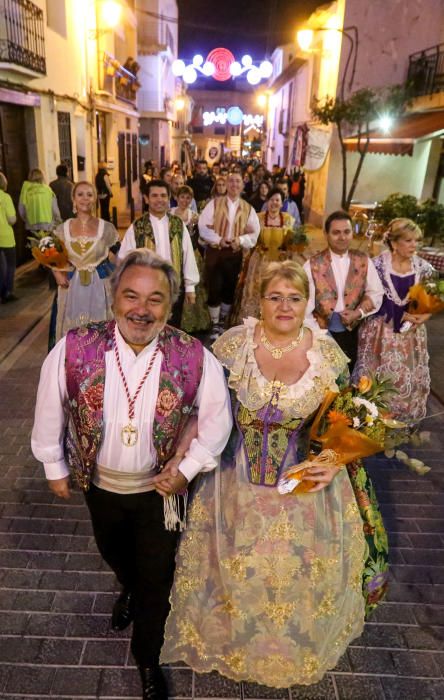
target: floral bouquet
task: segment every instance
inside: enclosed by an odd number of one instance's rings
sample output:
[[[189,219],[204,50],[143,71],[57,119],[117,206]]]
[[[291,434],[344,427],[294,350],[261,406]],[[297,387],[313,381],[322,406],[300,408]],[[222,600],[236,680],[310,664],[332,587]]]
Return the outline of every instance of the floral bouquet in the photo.
[[[393,391],[390,381],[362,376],[357,387],[352,386],[340,393],[328,392],[318,411],[310,431],[310,441],[313,448],[317,446],[321,449],[317,455],[312,448],[308,459],[299,464],[288,467],[281,476],[277,486],[279,493],[284,494],[288,493],[299,494],[309,491],[315,484],[308,480],[301,480],[312,460],[337,468],[364,457],[370,456],[384,450],[388,445],[392,446],[398,442],[392,433],[407,427],[402,423],[390,419],[387,412],[387,404],[385,398]]]
[[[70,269],[67,252],[63,242],[59,239],[51,232],[41,231],[34,234],[28,237],[28,245],[34,258],[42,265],[48,267],[59,270],[65,270]]]
[[[434,275],[412,286],[408,291],[409,303],[408,312],[412,314],[433,314],[444,310],[444,280],[440,280],[438,276]],[[411,329],[412,325],[411,321],[405,321],[401,327],[401,332],[406,332]]]

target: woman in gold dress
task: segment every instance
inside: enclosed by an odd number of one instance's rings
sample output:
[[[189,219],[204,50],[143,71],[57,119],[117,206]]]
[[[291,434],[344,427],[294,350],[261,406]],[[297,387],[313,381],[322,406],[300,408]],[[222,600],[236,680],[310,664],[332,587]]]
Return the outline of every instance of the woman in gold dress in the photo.
[[[292,248],[295,221],[291,215],[281,211],[283,203],[281,190],[275,187],[267,194],[267,210],[258,214],[261,226],[260,234],[256,246],[245,258],[237,287],[234,305],[230,320],[230,325],[236,325],[249,316],[257,318],[259,314],[259,305],[260,297],[259,290],[261,269],[270,262],[297,258]]]
[[[53,271],[58,287],[56,305],[53,310],[50,335],[50,347],[67,333],[70,329],[93,322],[108,320],[112,318],[111,299],[109,278],[114,267],[109,258],[119,239],[117,231],[111,223],[94,216],[97,197],[95,188],[91,183],[83,181],[75,185],[73,191],[73,203],[76,217],[66,221],[55,230],[57,237],[64,243],[72,269],[66,272],[57,270]]]
[[[215,355],[228,371],[237,428],[224,452],[220,469],[206,475],[199,481],[189,512],[189,524],[181,540],[161,662],[166,663],[184,661],[199,673],[213,670],[238,681],[251,681],[275,687],[317,683],[335,665],[351,641],[363,631],[366,602],[370,598],[365,575],[369,551],[363,525],[364,511],[357,502],[355,479],[347,470],[327,467],[314,459],[306,477],[316,484],[304,495],[280,495],[275,485],[283,469],[304,459],[302,432],[329,391],[337,391],[347,374],[347,358],[327,332],[303,325],[308,295],[308,280],[301,266],[291,261],[270,264],[263,274],[260,289],[261,321],[251,318],[222,335],[214,345]],[[379,539],[385,534],[376,504],[367,493],[364,506],[374,522],[379,522]],[[367,477],[362,467],[358,480],[361,486]]]

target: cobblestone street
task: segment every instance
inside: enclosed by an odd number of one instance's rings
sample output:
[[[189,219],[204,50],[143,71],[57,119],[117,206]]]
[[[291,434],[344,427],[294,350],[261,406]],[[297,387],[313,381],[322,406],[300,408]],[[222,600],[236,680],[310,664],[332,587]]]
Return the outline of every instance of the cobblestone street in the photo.
[[[46,352],[48,315],[44,315],[20,343],[7,353],[0,365],[0,426],[2,437],[0,452],[0,697],[17,700],[27,698],[102,698],[140,698],[139,679],[129,651],[129,634],[110,631],[110,613],[117,588],[113,575],[102,562],[96,550],[87,513],[80,492],[68,503],[59,501],[48,491],[41,466],[32,457],[29,442],[39,369]],[[336,668],[319,685],[277,691],[248,684],[238,684],[215,675],[199,676],[186,667],[168,669],[171,698],[273,698],[335,700],[432,700],[444,699],[444,483],[442,415],[425,422],[424,428],[432,431],[432,441],[417,453],[433,470],[424,477],[414,475],[405,467],[384,458],[372,459],[370,470],[377,489],[391,543],[391,583],[388,597],[371,619],[362,637],[354,641]],[[41,286],[32,292],[45,314],[49,296]],[[444,410],[437,398],[430,399],[429,414]]]

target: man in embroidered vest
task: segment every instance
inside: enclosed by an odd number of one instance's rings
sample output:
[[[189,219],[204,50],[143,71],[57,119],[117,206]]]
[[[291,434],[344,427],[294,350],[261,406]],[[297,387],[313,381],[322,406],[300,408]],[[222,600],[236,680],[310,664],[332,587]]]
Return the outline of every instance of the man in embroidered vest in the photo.
[[[199,282],[199,274],[189,233],[183,221],[178,217],[168,213],[170,197],[169,184],[161,180],[151,180],[146,186],[144,198],[148,206],[148,212],[144,214],[129,227],[124,236],[118,256],[119,260],[124,258],[130,250],[145,247],[156,252],[165,259],[171,262],[180,280],[180,292],[177,301],[173,306],[170,324],[176,327],[180,327],[183,306],[184,302],[195,304],[195,287]]]
[[[242,250],[254,247],[258,239],[260,228],[259,220],[253,207],[242,198],[243,182],[241,174],[233,172],[227,176],[227,194],[210,201],[200,215],[198,224],[201,238],[208,244],[205,257],[205,264],[208,292],[208,305],[213,327],[212,337],[215,339],[222,331],[223,322],[229,313],[233,302],[235,290],[242,263]]]
[[[303,266],[308,276],[310,293],[305,317],[316,321],[320,327],[328,329],[331,334],[350,360],[349,368],[352,373],[357,354],[358,332],[359,322],[368,315],[376,312],[382,303],[383,291],[379,277],[372,262],[366,253],[350,248],[353,238],[352,222],[348,212],[336,211],[329,215],[325,223],[325,231],[328,247],[308,260]]]
[[[228,439],[232,423],[227,389],[220,364],[197,340],[166,324],[178,287],[177,277],[172,266],[153,252],[141,249],[128,254],[114,273],[112,280],[114,321],[95,324],[70,331],[52,350],[42,367],[32,439],[32,450],[37,459],[43,462],[50,490],[60,498],[70,499],[72,478],[84,491],[98,549],[122,586],[122,592],[113,608],[112,627],[121,631],[133,621],[131,648],[141,674],[144,700],[167,700],[167,688],[158,662],[169,605],[177,540],[186,516],[187,485],[199,472],[212,470]]]

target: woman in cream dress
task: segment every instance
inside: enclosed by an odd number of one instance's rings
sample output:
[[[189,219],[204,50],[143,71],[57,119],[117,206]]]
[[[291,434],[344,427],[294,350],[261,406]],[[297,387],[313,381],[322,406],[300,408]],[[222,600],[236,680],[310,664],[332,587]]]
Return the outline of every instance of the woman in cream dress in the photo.
[[[108,320],[112,318],[109,278],[114,267],[109,259],[118,241],[118,233],[112,224],[93,215],[96,205],[96,194],[94,186],[87,182],[79,182],[73,188],[73,202],[77,218],[67,220],[56,229],[55,234],[64,243],[72,269],[68,271],[53,271],[58,285],[57,306],[50,336],[50,346],[52,336],[56,342],[71,329],[93,322]]]
[[[230,678],[277,687],[317,683],[329,669],[333,669],[350,642],[363,631],[366,602],[372,602],[367,582],[374,577],[368,566],[369,550],[363,527],[364,513],[357,501],[354,479],[346,469],[327,468],[314,460],[309,479],[317,483],[307,495],[280,495],[275,485],[283,468],[301,461],[305,450],[302,430],[330,390],[337,391],[347,374],[347,358],[327,332],[303,326],[309,283],[301,267],[292,261],[271,264],[265,271],[261,286],[262,322],[249,317],[243,325],[230,329],[215,342],[214,352],[229,373],[237,429],[223,455],[220,469],[201,478],[189,511],[189,524],[180,544],[161,661],[165,663],[184,661],[199,673],[214,670]],[[372,517],[377,521],[377,506],[373,504]],[[361,484],[367,475],[360,473]]]

